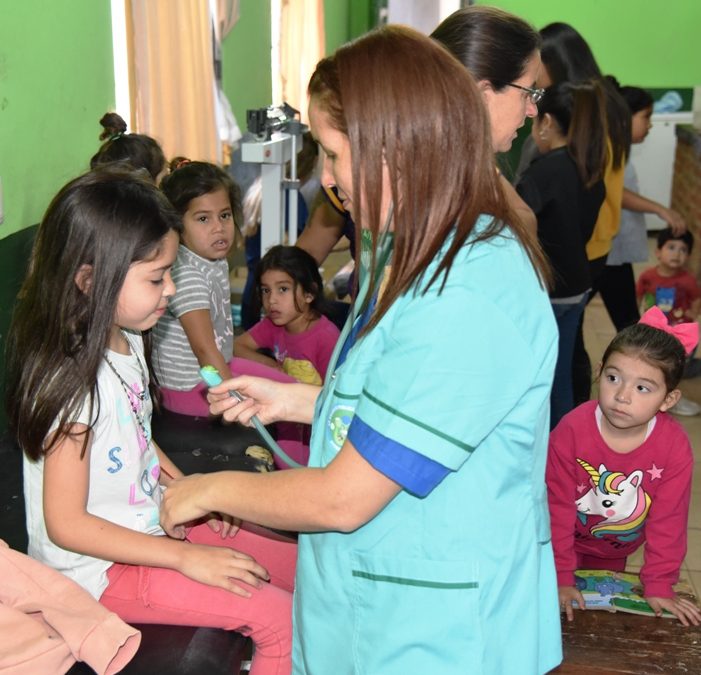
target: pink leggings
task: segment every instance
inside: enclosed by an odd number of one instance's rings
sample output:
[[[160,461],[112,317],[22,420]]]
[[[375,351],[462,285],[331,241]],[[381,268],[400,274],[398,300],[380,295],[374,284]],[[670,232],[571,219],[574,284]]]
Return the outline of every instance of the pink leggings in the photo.
[[[200,383],[190,390],[180,391],[164,388],[160,388],[163,397],[162,404],[166,409],[176,413],[190,416],[207,417],[209,413],[209,405],[206,398],[207,387],[204,383]],[[290,457],[300,464],[307,465],[309,456],[309,426],[300,424],[283,422],[277,424],[277,439],[279,444]],[[228,364],[233,375],[251,375],[281,382],[296,382],[296,380],[287,374],[260,363],[246,359],[234,358]],[[276,456],[275,463],[278,468],[290,468]]]
[[[251,638],[256,646],[250,675],[289,675],[291,668],[292,619],[291,609],[297,550],[296,543],[283,539],[271,532],[269,537],[242,529],[235,537],[223,540],[206,525],[198,525],[189,532],[188,542],[215,546],[227,546],[250,555],[268,571],[271,581],[258,589],[246,586],[253,593],[250,598],[241,597],[223,589],[198,582],[174,570],[116,563],[108,570],[109,585],[100,598],[100,602],[127,622],[211,627],[237,631]]]

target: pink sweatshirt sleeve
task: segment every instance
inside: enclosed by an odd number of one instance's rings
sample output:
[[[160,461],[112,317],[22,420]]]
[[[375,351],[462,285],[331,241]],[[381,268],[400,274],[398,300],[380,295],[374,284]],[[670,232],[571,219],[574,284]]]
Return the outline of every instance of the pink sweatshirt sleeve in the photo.
[[[640,575],[646,597],[674,597],[673,585],[679,580],[679,572],[687,550],[687,530],[693,470],[693,456],[688,438],[682,430],[678,430],[668,440],[676,445],[669,455],[669,460],[663,472],[663,482],[658,488],[649,512],[645,526],[646,540],[644,550],[644,561]]]
[[[118,672],[132,659],[140,644],[141,634],[103,606],[79,585],[53,569],[23,554],[12,550],[0,539],[0,623],[3,629],[0,633],[0,670],[7,668],[16,673],[63,672],[76,660],[85,662],[100,675]],[[8,624],[12,625],[12,630],[4,630]]]
[[[576,555],[574,548],[576,519],[577,515],[576,502],[576,465],[570,428],[561,422],[550,435],[546,473],[546,482],[551,523],[552,539],[557,576],[558,586],[575,586]]]

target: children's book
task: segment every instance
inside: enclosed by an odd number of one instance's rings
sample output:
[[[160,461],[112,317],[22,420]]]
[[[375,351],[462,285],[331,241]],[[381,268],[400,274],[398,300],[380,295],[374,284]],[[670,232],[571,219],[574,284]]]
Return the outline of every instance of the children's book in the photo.
[[[613,612],[618,611],[642,615],[655,616],[654,612],[642,595],[643,591],[638,574],[624,572],[614,572],[603,570],[576,570],[575,575],[575,585],[582,594],[586,603],[586,609],[601,609]],[[692,589],[686,582],[682,581],[674,587],[676,592],[695,602],[696,598]],[[667,618],[677,618],[671,613],[663,610],[662,617]]]

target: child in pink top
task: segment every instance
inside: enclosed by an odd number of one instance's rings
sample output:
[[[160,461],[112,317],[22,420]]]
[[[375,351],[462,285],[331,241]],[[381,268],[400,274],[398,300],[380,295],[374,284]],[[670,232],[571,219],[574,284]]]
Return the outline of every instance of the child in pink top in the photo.
[[[585,609],[584,599],[573,581],[576,568],[624,571],[627,557],[645,543],[645,558],[640,574],[646,600],[658,616],[664,609],[676,615],[683,625],[701,624],[701,612],[693,603],[676,595],[673,588],[687,550],[687,526],[693,466],[692,451],[684,428],[666,413],[680,398],[678,387],[687,354],[698,342],[698,325],[691,323],[670,327],[661,311],[655,306],[644,315],[640,322],[621,331],[610,344],[602,359],[598,402],[589,400],[564,417],[551,434],[546,475],[560,603],[569,620],[573,620],[573,601]]]
[[[279,369],[303,383],[321,385],[325,376],[329,361],[339,335],[339,329],[321,313],[324,304],[323,287],[317,264],[313,257],[305,251],[297,247],[275,246],[266,253],[259,264],[256,274],[256,286],[266,317],[237,339],[234,344],[234,355],[264,364]]]
[[[247,373],[255,363],[277,369],[281,377],[289,376],[300,382],[316,385],[323,383],[331,356],[339,336],[339,330],[322,312],[324,307],[323,284],[316,261],[309,253],[297,247],[277,245],[271,248],[263,257],[257,267],[255,283],[259,303],[267,316],[234,341],[235,368],[239,368],[242,364],[249,364]],[[310,425],[280,421],[276,426],[278,442],[288,455],[300,464],[307,465],[309,456]],[[276,456],[275,463],[278,468],[287,468]]]

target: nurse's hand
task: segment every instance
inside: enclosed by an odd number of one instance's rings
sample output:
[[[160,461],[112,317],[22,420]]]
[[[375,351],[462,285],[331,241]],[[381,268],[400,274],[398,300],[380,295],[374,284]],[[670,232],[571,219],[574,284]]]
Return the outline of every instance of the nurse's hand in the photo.
[[[573,601],[577,602],[579,608],[583,610],[587,608],[583,597],[580,591],[575,586],[559,586],[558,589],[559,602],[561,611],[565,611],[568,621],[573,621],[574,618]]]
[[[216,474],[194,474],[172,481],[162,495],[160,510],[160,521],[161,525],[168,535],[177,539],[185,539],[187,531],[194,521],[209,515],[217,509],[209,505],[210,489],[215,481]]]
[[[211,414],[222,415],[228,422],[238,422],[245,425],[251,425],[251,419],[255,414],[264,426],[277,421],[289,421],[310,424],[312,420],[316,398],[321,388],[315,386],[297,383],[282,383],[258,377],[248,376],[239,376],[226,381],[210,389],[208,395]],[[245,400],[240,401],[228,392],[235,389]]]

